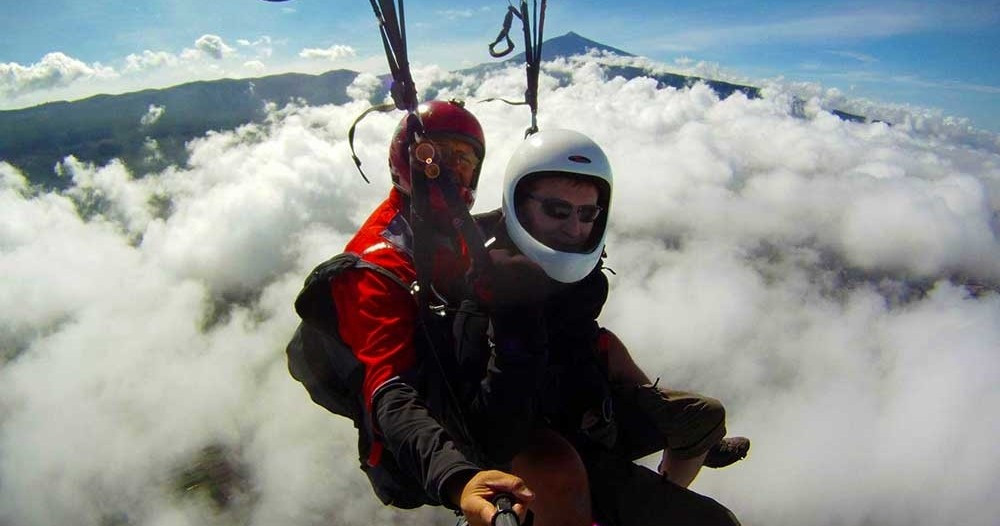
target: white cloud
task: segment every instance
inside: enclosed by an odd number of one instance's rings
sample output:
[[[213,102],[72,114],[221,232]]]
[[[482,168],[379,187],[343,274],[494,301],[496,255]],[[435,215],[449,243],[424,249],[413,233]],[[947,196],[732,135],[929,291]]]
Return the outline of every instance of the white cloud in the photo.
[[[621,335],[643,368],[662,383],[718,396],[728,405],[729,430],[754,439],[750,457],[735,467],[703,473],[693,487],[729,505],[745,524],[810,524],[820,516],[842,525],[992,525],[1000,509],[994,496],[1000,416],[987,409],[1000,405],[1000,244],[998,147],[970,147],[957,127],[847,123],[823,111],[820,99],[838,94],[816,91],[806,119],[791,115],[787,87],[772,85],[763,99],[719,98],[706,87],[659,89],[651,79],[608,79],[588,60],[547,65],[541,79],[539,126],[577,128],[605,146],[617,174],[607,261],[617,272],[601,322]],[[66,192],[32,192],[15,168],[0,165],[0,354],[0,524],[75,523],[195,524],[239,521],[254,524],[442,524],[454,520],[444,509],[396,512],[379,504],[357,466],[354,427],[319,410],[287,373],[282,349],[297,321],[290,305],[308,269],[339,250],[391,186],[384,171],[389,138],[401,114],[371,114],[357,129],[356,146],[373,184],[363,184],[350,158],[345,130],[368,103],[359,99],[345,106],[275,110],[269,123],[206,136],[192,143],[190,164],[139,177],[119,162],[100,167],[67,159],[62,168],[73,183]],[[222,442],[247,466],[255,498],[223,516],[172,489],[178,470],[195,462],[202,447]],[[469,103],[484,125],[488,142],[477,211],[498,207],[503,169],[529,121],[528,109],[497,103]],[[440,98],[521,97],[524,71],[511,67],[480,81],[429,67],[417,70],[421,85],[441,80]],[[354,87],[362,100],[373,79],[365,77]],[[942,461],[952,483],[941,484]]]
[[[176,67],[180,61],[178,56],[168,52],[144,50],[141,54],[131,54],[126,57],[123,71],[127,73],[134,73],[152,69]]]
[[[146,160],[149,162],[159,161],[164,159],[164,157],[157,140],[149,137],[144,140],[143,149],[146,153]]]
[[[369,73],[360,73],[348,87],[346,91],[348,96],[355,100],[367,101],[373,96],[377,89],[381,87],[382,81],[376,76]]]
[[[220,60],[231,54],[235,53],[235,50],[226,44],[222,38],[216,35],[207,34],[198,38],[195,44],[197,50],[215,59]]]
[[[244,62],[243,67],[248,70],[256,74],[264,73],[267,69],[266,65],[261,61],[257,60],[250,61]]]
[[[141,117],[140,122],[143,126],[149,126],[156,123],[162,117],[166,110],[165,107],[150,104],[146,114]]]
[[[246,59],[219,36],[206,34],[196,40],[194,48],[185,48],[179,52],[146,50],[127,55],[117,69],[97,63],[90,65],[60,52],[48,53],[37,63],[27,66],[15,63],[0,64],[0,93],[4,106],[30,105],[58,98],[77,98],[98,93],[114,93],[145,88],[167,86],[191,80],[215,78],[241,70],[259,74],[267,69],[264,61],[273,55],[272,39],[266,35],[253,41],[241,40],[238,45],[255,58]]]
[[[255,41],[251,41],[246,39],[239,39],[237,42],[240,46],[248,48],[261,58],[267,58],[273,56],[273,45],[271,37],[265,35]]]
[[[356,56],[356,50],[349,46],[337,44],[325,49],[315,48],[307,48],[302,50],[299,54],[300,57],[310,59],[318,59],[332,61],[336,61],[342,59]]]
[[[14,96],[29,92],[67,86],[83,79],[92,79],[109,78],[115,76],[115,72],[111,69],[98,64],[88,65],[61,52],[53,52],[45,55],[40,62],[27,66],[16,63],[0,63],[0,95],[7,96]]]
[[[28,183],[22,172],[6,162],[0,161],[0,191],[6,191],[23,192],[28,189]]]
[[[101,93],[115,94],[152,88],[161,88],[199,80],[211,80],[223,77],[256,76],[271,70],[274,42],[269,36],[262,36],[254,40],[241,39],[232,47],[217,35],[205,35],[197,39],[194,46],[176,52],[146,49],[140,53],[133,53],[116,62],[113,67],[95,63],[90,65],[61,53],[51,53],[35,64],[26,66],[15,63],[0,64],[0,109],[11,109],[25,107],[55,100],[73,100]],[[293,70],[316,73],[323,69],[319,61],[301,60],[296,63],[282,65],[280,71]],[[352,48],[335,46],[327,50],[316,50],[328,59],[349,59],[357,54]],[[350,61],[351,67],[366,69],[382,67],[383,56],[367,62]]]
[[[449,20],[468,19],[473,17],[477,12],[477,10],[469,9],[450,9],[448,10],[438,11],[438,15]]]
[[[865,64],[871,64],[875,63],[879,61],[879,59],[873,56],[867,54],[847,51],[830,51],[831,54],[843,57],[852,59]]]

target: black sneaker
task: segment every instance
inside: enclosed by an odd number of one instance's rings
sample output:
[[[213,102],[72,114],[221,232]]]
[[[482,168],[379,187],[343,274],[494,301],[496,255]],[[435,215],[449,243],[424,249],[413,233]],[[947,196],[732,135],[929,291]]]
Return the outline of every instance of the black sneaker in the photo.
[[[750,447],[750,440],[744,437],[728,437],[723,439],[709,450],[703,463],[704,467],[715,468],[722,468],[730,465],[746,457]]]

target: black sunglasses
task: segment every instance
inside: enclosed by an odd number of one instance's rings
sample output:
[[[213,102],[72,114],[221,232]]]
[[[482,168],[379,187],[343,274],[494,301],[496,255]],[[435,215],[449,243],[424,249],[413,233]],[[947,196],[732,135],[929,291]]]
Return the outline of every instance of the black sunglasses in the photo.
[[[599,216],[603,209],[600,205],[584,205],[576,206],[569,202],[558,198],[544,198],[538,197],[532,194],[527,194],[528,197],[539,202],[544,213],[550,217],[555,219],[562,220],[568,219],[575,209],[579,222],[588,223],[594,222]]]

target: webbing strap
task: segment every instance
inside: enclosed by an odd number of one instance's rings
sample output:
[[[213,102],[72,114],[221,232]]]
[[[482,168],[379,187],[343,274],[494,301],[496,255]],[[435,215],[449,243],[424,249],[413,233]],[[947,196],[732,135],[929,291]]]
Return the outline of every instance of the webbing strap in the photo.
[[[393,81],[390,91],[396,108],[406,111],[414,111],[417,105],[416,89],[410,72],[406,47],[405,14],[402,0],[398,0],[398,18],[396,9],[392,0],[369,0],[379,24],[379,29]]]
[[[410,286],[405,283],[396,275],[383,267],[359,258],[354,267],[372,270],[388,278],[408,292],[411,290]]]
[[[541,0],[541,7],[537,0],[533,0],[534,25],[529,17],[527,0],[521,0],[519,9],[510,4],[505,16],[501,30],[494,42],[489,45],[490,54],[497,58],[505,56],[514,49],[514,44],[509,35],[513,19],[515,15],[522,23],[525,51],[527,86],[525,92],[525,101],[521,103],[514,103],[502,99],[498,99],[511,104],[527,104],[531,111],[531,125],[525,132],[526,137],[538,131],[537,122],[537,105],[538,80],[540,69],[544,22],[547,0]],[[504,50],[498,51],[494,48],[504,40],[507,46]]]
[[[473,220],[466,204],[461,198],[451,176],[438,177],[441,189],[453,218],[453,225],[463,238],[469,250],[474,263],[472,270],[473,275],[468,277],[474,281],[476,276],[492,272],[492,261],[488,255],[484,239],[481,232]]]
[[[392,0],[369,0],[378,23],[380,35],[393,81],[390,90],[394,103],[372,106],[355,119],[347,133],[353,161],[366,184],[370,182],[361,167],[361,162],[356,153],[354,146],[354,136],[357,124],[369,114],[376,111],[383,112],[398,109],[414,113],[417,106],[417,94],[410,70],[408,61],[403,0],[399,0],[398,12]],[[417,129],[422,132],[422,126]]]
[[[391,75],[393,79],[391,93],[395,107],[408,112],[406,124],[407,128],[407,149],[416,142],[416,137],[423,134],[423,127],[417,112],[417,94],[408,63],[406,44],[405,13],[402,0],[398,0],[398,14],[393,0],[369,0],[379,24],[379,29]],[[411,218],[414,235],[414,261],[417,273],[417,296],[422,311],[430,289],[429,283],[431,256],[428,197],[425,176],[411,166]]]
[[[390,90],[395,107],[408,112],[406,119],[407,139],[407,151],[425,132],[417,110],[417,94],[409,66],[406,47],[405,14],[402,0],[398,0],[398,16],[392,0],[370,0],[377,19],[393,82]],[[431,292],[431,274],[433,262],[433,233],[430,217],[428,182],[425,174],[411,165],[411,226],[414,236],[413,256],[417,279],[415,294],[418,304],[418,315],[423,334],[427,338],[430,349],[444,380],[444,385],[457,410],[461,414],[461,405],[447,378],[446,369],[442,363],[434,339],[428,331],[430,312],[428,299]],[[464,435],[470,436],[466,429]]]

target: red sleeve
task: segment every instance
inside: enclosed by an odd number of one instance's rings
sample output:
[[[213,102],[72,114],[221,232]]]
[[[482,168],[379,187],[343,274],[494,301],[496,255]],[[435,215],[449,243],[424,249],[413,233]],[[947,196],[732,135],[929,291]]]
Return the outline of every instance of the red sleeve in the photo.
[[[339,321],[338,329],[342,339],[354,352],[356,356],[366,367],[362,390],[367,409],[372,410],[372,396],[376,389],[390,379],[413,367],[416,362],[416,353],[413,342],[417,311],[412,296],[398,284],[374,271],[363,269],[355,269],[344,272],[331,282],[331,291]]]

